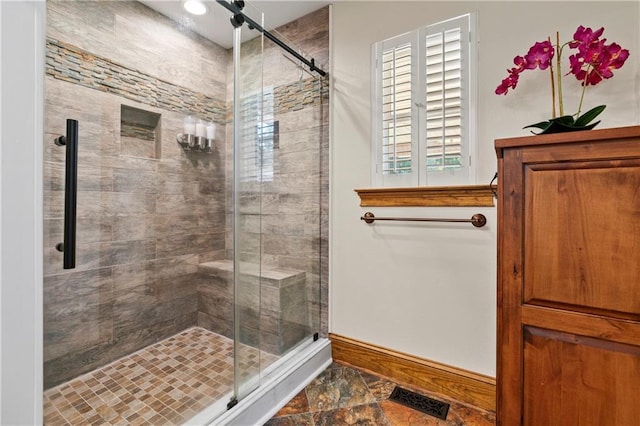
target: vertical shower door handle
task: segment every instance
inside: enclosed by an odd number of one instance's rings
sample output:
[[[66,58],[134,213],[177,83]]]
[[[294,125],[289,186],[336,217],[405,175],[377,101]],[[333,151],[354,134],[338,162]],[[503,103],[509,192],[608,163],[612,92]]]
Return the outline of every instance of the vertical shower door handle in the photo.
[[[64,230],[63,243],[59,243],[55,246],[58,250],[63,252],[63,269],[71,269],[75,268],[76,246],[76,228],[77,186],[78,137],[78,120],[67,119],[66,124],[66,136],[61,136],[55,139],[55,145],[66,147],[65,186],[64,219]]]

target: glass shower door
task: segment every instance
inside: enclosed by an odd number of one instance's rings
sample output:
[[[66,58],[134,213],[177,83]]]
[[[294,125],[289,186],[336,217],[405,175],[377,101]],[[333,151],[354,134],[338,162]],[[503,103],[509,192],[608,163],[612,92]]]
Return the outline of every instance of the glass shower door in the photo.
[[[141,199],[135,205],[124,202],[129,194],[102,191],[108,187],[112,189],[113,169],[104,164],[117,152],[115,141],[105,136],[113,133],[103,125],[115,119],[114,105],[106,102],[103,95],[83,87],[78,87],[50,75],[57,71],[48,67],[45,85],[46,95],[45,105],[44,222],[44,381],[45,389],[75,377],[109,361],[102,359],[113,336],[114,279],[111,265],[119,258],[141,255],[148,253],[144,241],[113,241],[114,211],[116,202],[122,203],[123,211],[146,210],[149,200]],[[50,38],[46,41],[48,54],[56,49],[61,62],[70,60],[74,52],[68,47],[61,49],[58,42]],[[108,250],[118,244],[118,249]]]
[[[224,137],[227,114],[226,74],[229,63],[228,50],[201,37],[138,1],[53,1],[47,1],[44,166],[44,422],[57,425],[61,417],[69,424],[108,423],[128,424],[140,417],[152,424],[180,424],[215,401],[225,399],[233,392],[233,337],[212,331],[207,323],[208,279],[199,265],[225,256],[226,217]],[[183,133],[186,115],[217,125],[216,150],[187,150],[177,142],[176,135]],[[77,132],[77,178],[75,188],[66,176],[71,163],[66,154]],[[76,193],[75,262],[64,262],[73,243],[70,230],[73,203],[66,198]],[[211,311],[228,312],[224,325],[233,323],[231,295],[228,306],[214,306]],[[64,135],[64,146],[53,142]],[[216,283],[220,292],[227,290],[223,283]]]
[[[320,326],[321,284],[326,242],[327,211],[319,208],[327,202],[328,175],[322,172],[328,163],[327,81],[316,75],[274,41],[273,37],[297,50],[295,37],[311,37],[302,29],[313,28],[314,20],[321,18],[320,14],[308,17],[307,21],[273,29],[265,26],[266,17],[251,9],[243,11],[270,33],[234,46],[236,98],[235,123],[235,194],[236,282],[236,381],[240,398],[255,388],[262,377],[267,380],[280,374],[286,369],[288,359],[319,337]],[[249,363],[246,359],[259,360],[259,364]],[[240,31],[250,31],[245,24]]]
[[[246,25],[234,30],[233,62],[234,94],[234,138],[233,151],[234,165],[233,190],[234,206],[233,211],[235,320],[234,340],[235,356],[235,394],[238,399],[242,399],[260,385],[261,358],[265,354],[260,350],[261,330],[261,302],[263,290],[262,281],[261,250],[262,185],[264,177],[261,128],[263,119],[263,90],[262,83],[263,61],[263,35],[244,42],[241,41],[243,32],[251,31]],[[264,18],[262,13],[248,5],[243,12],[261,26]]]
[[[263,271],[270,271],[279,278],[264,286],[265,291],[272,291],[271,297],[263,295],[263,316],[274,320],[277,326],[268,331],[263,328],[264,347],[283,361],[319,337],[323,246],[326,242],[322,232],[327,223],[326,211],[320,208],[326,201],[327,190],[323,190],[328,178],[322,171],[327,164],[328,143],[326,128],[326,80],[310,71],[308,66],[282,49],[278,44],[267,38],[264,43],[263,104],[263,127],[270,130],[265,135],[263,168],[268,171],[268,178],[263,182],[262,247]],[[313,37],[303,32],[312,27],[319,15],[315,14],[291,25],[286,25],[270,31],[273,36],[305,57],[312,56],[303,52],[297,43]],[[263,376],[277,370],[284,362],[269,365],[269,359],[263,362]]]

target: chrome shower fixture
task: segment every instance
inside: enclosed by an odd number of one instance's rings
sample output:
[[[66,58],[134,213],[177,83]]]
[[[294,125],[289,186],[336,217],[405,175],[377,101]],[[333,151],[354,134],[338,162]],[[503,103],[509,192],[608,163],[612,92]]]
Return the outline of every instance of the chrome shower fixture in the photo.
[[[215,133],[216,127],[215,123],[211,122],[205,122],[200,119],[196,120],[193,116],[186,116],[183,121],[183,133],[178,134],[176,139],[179,145],[186,151],[191,151],[208,153],[212,153],[214,148]]]

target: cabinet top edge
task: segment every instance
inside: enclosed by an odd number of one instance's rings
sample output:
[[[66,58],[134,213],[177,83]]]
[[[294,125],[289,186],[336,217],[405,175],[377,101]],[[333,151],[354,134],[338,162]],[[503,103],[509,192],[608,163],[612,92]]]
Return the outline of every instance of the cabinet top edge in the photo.
[[[604,141],[614,139],[640,138],[640,126],[630,126],[626,127],[608,128],[603,129],[573,132],[559,133],[544,135],[539,135],[525,136],[510,138],[495,139],[495,148],[498,158],[502,158],[502,151],[507,148],[548,145],[597,141]]]

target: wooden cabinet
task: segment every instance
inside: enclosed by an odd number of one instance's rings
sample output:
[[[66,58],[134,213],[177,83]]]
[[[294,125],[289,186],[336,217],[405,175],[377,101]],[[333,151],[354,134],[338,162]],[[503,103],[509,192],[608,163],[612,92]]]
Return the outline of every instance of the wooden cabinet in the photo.
[[[499,176],[498,191],[498,335],[497,408],[498,426],[549,426],[553,425],[640,426],[640,126],[496,140]]]

